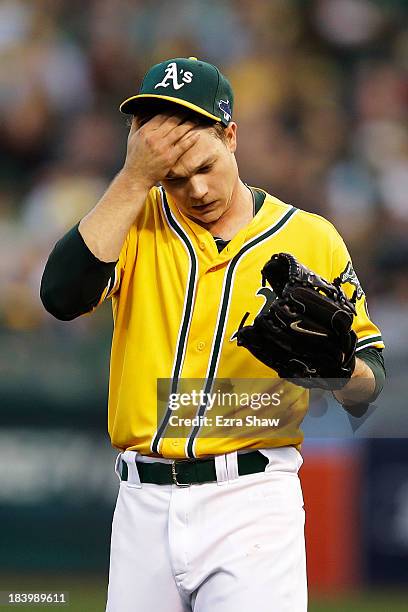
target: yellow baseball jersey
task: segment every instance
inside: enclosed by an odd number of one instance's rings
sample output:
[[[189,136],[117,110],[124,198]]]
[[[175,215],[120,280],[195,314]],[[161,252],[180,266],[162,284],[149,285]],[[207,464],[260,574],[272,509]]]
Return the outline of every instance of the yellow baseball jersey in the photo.
[[[246,324],[250,324],[266,303],[268,289],[262,286],[260,270],[274,253],[290,252],[303,264],[330,281],[341,275],[344,291],[349,297],[357,290],[357,313],[353,326],[358,338],[357,351],[370,346],[384,348],[380,332],[369,318],[364,294],[354,270],[345,244],[332,224],[320,216],[297,209],[268,194],[261,208],[249,224],[240,230],[219,254],[212,234],[183,215],[162,188],[154,187],[149,193],[143,211],[129,231],[115,269],[115,278],[104,291],[100,301],[112,297],[114,325],[111,356],[108,427],[113,446],[119,449],[132,449],[146,455],[174,458],[206,456],[240,450],[300,444],[303,438],[300,426],[308,407],[308,390],[288,383],[284,409],[278,410],[281,426],[272,437],[264,422],[242,435],[233,424],[223,432],[222,428],[204,422],[209,409],[204,400],[191,406],[191,427],[184,425],[182,437],[172,426],[173,411],[168,400],[170,394],[189,387],[191,379],[198,380],[204,390],[211,391],[213,380],[232,381],[235,388],[243,381],[241,391],[250,389],[281,391],[282,383],[275,372],[256,359],[244,347],[238,347],[234,336],[245,313],[250,312]],[[170,381],[167,394],[158,388],[158,380]]]

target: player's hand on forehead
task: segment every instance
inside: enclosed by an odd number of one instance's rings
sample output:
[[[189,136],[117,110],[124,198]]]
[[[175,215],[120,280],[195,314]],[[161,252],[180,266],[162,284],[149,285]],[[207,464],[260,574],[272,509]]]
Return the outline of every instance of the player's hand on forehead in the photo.
[[[175,164],[195,143],[199,138],[199,134],[196,122],[192,121],[188,119],[188,114],[173,113],[168,113],[158,114],[140,128],[150,137],[150,133],[154,141],[159,147],[171,147],[175,153],[174,162]],[[191,146],[186,145],[191,144]]]
[[[196,143],[199,138],[199,132],[196,128],[196,123],[187,119],[187,114],[173,113],[161,113],[153,117],[141,126],[136,117],[133,119],[128,138],[127,152],[124,169],[133,175],[134,180],[145,183],[147,187],[151,187],[165,178],[172,167],[177,163],[178,159]]]

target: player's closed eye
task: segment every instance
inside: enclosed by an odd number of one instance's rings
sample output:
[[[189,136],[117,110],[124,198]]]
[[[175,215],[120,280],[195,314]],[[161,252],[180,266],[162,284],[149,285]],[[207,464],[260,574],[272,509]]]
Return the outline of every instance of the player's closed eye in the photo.
[[[213,165],[208,165],[199,169],[198,173],[206,173],[210,171],[212,169]]]
[[[179,183],[186,180],[186,178],[184,177],[166,177],[166,179],[165,180],[174,184]]]
[[[187,177],[166,177],[166,181],[173,183],[179,183],[184,181],[187,180]],[[213,165],[208,165],[201,168],[197,171],[197,174],[203,174],[207,173],[212,170]]]

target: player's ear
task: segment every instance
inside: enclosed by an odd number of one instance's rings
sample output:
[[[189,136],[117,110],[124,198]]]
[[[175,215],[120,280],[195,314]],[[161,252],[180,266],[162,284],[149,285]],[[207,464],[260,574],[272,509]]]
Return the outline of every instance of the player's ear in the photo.
[[[235,153],[237,146],[237,124],[234,122],[230,122],[226,128],[224,133],[225,137],[225,143],[227,147],[231,153]]]

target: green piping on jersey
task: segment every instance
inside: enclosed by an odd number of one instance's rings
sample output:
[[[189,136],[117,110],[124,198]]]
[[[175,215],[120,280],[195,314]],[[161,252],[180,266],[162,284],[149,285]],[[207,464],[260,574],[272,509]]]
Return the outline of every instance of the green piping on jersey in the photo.
[[[187,295],[185,301],[181,327],[176,352],[175,360],[171,377],[172,381],[171,393],[175,393],[177,389],[185,352],[185,346],[192,315],[193,301],[197,280],[198,265],[196,254],[188,236],[183,229],[172,216],[170,208],[168,204],[164,190],[161,190],[163,204],[167,221],[173,230],[184,244],[187,250],[190,260],[190,264],[189,277],[187,285]],[[158,454],[160,442],[167,427],[172,412],[168,406],[160,424],[153,438],[151,445],[151,450]]]
[[[357,351],[372,345],[383,342],[381,335],[375,335],[369,337],[358,340],[357,345]]]

